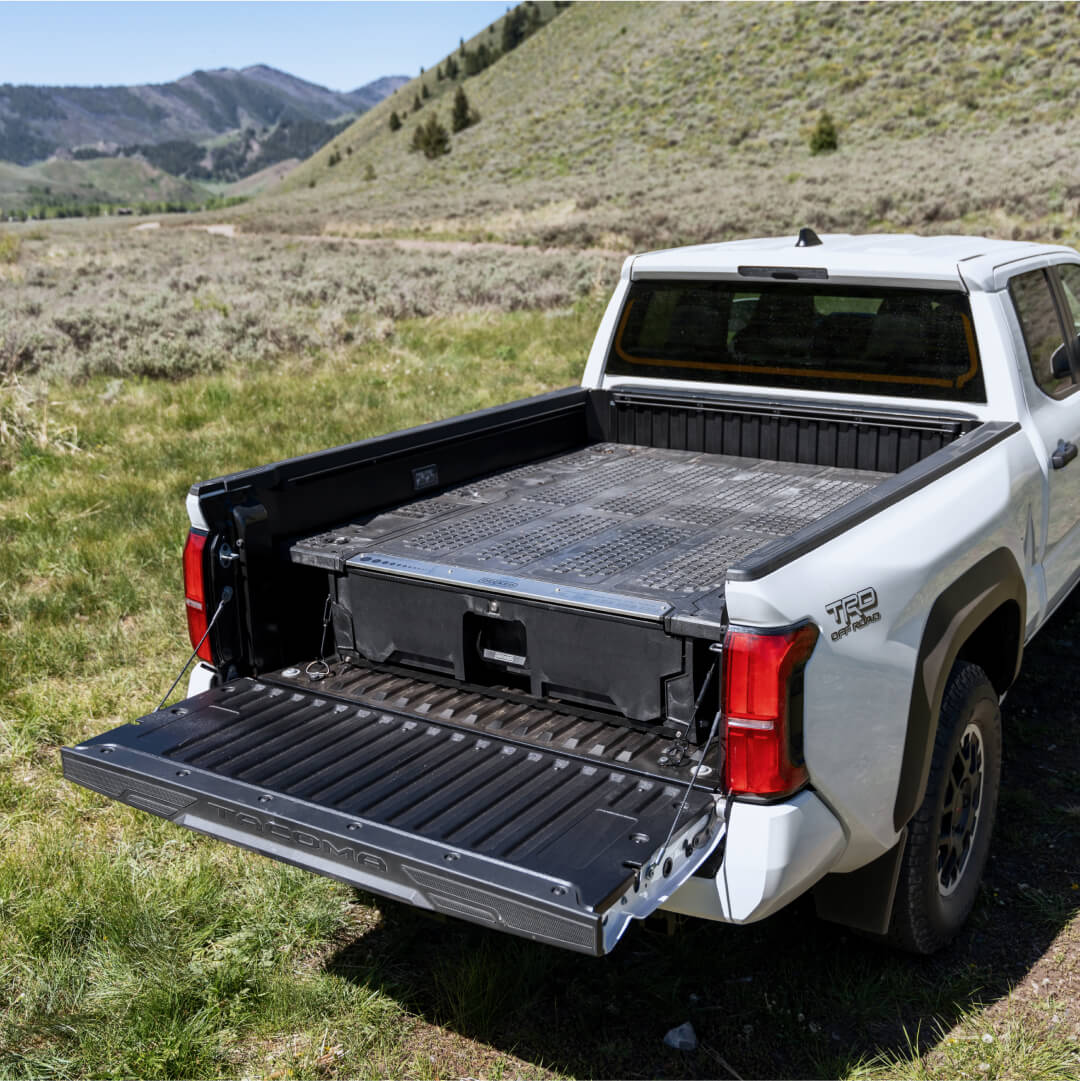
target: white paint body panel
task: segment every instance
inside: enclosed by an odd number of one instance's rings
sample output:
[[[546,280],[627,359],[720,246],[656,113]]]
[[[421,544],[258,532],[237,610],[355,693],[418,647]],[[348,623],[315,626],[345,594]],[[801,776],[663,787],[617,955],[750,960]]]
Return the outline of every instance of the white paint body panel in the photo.
[[[190,671],[186,698],[190,697],[208,690],[217,685],[218,681],[216,670],[203,662],[198,662]]]
[[[893,821],[918,652],[933,603],[978,560],[1000,548],[1010,552],[1021,569],[1027,594],[1026,638],[1035,633],[1053,606],[1042,566],[1049,530],[1047,441],[1037,419],[1063,403],[1047,406],[1031,379],[1023,338],[1005,288],[1014,273],[1063,262],[1080,262],[1072,249],[962,237],[824,237],[821,246],[794,248],[792,236],[647,253],[627,259],[590,351],[582,382],[584,388],[678,389],[787,404],[952,409],[981,421],[1017,422],[1021,429],[954,470],[759,580],[727,582],[726,599],[731,623],[772,628],[811,619],[821,635],[804,675],[804,749],[811,787],[773,806],[735,801],[731,807],[724,858],[716,878],[689,878],[664,905],[674,911],[738,923],[761,919],[783,906],[830,872],[847,872],[864,866],[895,846],[900,836]],[[927,402],[906,398],[661,379],[608,377],[604,367],[631,282],[644,278],[754,279],[738,274],[745,267],[825,267],[830,282],[919,286],[967,291],[987,390],[986,404]],[[867,588],[876,590],[881,619],[833,642],[829,611],[838,599]],[[211,687],[215,672],[200,663],[190,676],[189,695]],[[1080,563],[1079,528],[1062,553],[1074,571]],[[192,528],[208,528],[196,498],[187,497]],[[1080,493],[1073,522],[1080,519]]]
[[[730,398],[767,396],[777,402],[911,408],[915,399],[753,387],[681,380],[609,377],[603,372],[620,310],[633,280],[656,277],[737,278],[739,266],[826,267],[830,283],[871,283],[967,290],[987,390],[986,404],[934,402],[984,421],[1018,422],[1020,431],[906,498],[759,580],[727,582],[728,615],[733,624],[774,628],[807,619],[816,622],[822,635],[804,674],[804,748],[812,789],[774,807],[734,803],[724,861],[717,879],[691,878],[665,906],[678,912],[742,923],[769,915],[831,871],[846,872],[862,867],[893,847],[900,838],[893,820],[918,651],[933,601],[981,558],[1002,547],[1012,553],[1023,574],[1027,595],[1026,639],[1033,635],[1052,611],[1042,565],[1049,529],[1047,439],[1033,414],[1062,411],[1034,387],[1022,334],[1006,289],[1010,276],[1032,269],[1080,259],[1072,249],[962,237],[824,237],[822,246],[795,248],[791,237],[647,253],[629,260],[592,350],[582,385],[595,388],[688,389]],[[828,605],[867,586],[877,591],[882,619],[833,643]],[[1080,528],[1074,528],[1061,553],[1071,572],[1080,567]],[[1080,485],[1076,485],[1074,522],[1080,521]]]
[[[804,791],[784,803],[771,805],[733,804],[727,827],[726,846],[721,869],[715,878],[691,877],[662,907],[668,910],[725,922],[748,923],[767,917],[812,886],[833,867],[845,846],[845,836],[839,821],[813,792]]]

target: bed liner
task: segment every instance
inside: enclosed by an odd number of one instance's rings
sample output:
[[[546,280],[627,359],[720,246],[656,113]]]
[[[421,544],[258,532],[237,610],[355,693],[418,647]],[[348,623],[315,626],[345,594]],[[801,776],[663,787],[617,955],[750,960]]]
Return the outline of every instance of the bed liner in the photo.
[[[560,724],[554,712],[459,691],[454,702],[442,687],[381,674],[317,682],[295,672],[238,679],[62,751],[64,776],[85,787],[214,837],[408,903],[593,955],[609,952],[632,919],[649,914],[695,871],[723,839],[716,794],[658,766],[654,749],[669,737],[631,733],[635,753],[625,760],[556,738]],[[600,733],[604,724],[563,716],[562,730],[577,724],[582,736]],[[490,722],[499,713],[515,725],[502,733]],[[521,727],[538,729],[532,746],[521,738]],[[439,701],[439,716],[424,716],[422,707]]]
[[[887,479],[887,473],[614,443],[601,443],[501,472],[294,540],[288,550],[291,561],[341,573],[350,567],[477,584],[504,581],[506,590],[564,603],[576,596],[595,595],[597,607],[619,608],[619,599],[629,615],[661,614],[671,608],[721,608],[726,568],[747,555],[826,516]],[[452,567],[457,576],[451,580],[444,569]]]

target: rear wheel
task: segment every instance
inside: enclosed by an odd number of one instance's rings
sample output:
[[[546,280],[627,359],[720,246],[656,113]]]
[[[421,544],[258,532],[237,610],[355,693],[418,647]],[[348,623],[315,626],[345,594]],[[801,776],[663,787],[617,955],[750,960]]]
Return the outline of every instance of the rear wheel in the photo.
[[[973,664],[958,661],[950,674],[942,702],[926,797],[910,824],[895,898],[889,936],[893,943],[914,953],[929,954],[945,946],[958,932],[970,914],[987,861],[999,790],[1002,740],[998,696],[982,669]]]

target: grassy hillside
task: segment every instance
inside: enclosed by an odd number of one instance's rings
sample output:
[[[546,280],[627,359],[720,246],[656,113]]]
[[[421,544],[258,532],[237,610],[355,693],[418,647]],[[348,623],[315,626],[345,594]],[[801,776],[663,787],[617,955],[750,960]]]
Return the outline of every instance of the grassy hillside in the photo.
[[[413,127],[435,111],[447,126],[451,101],[431,70],[422,77],[433,96],[417,114],[408,111],[422,84],[417,78],[368,113],[288,178],[279,193],[251,212],[253,228],[494,236],[516,241],[634,248],[784,230],[808,223],[823,229],[984,230],[1001,235],[1074,236],[1080,186],[1074,183],[1080,79],[1068,30],[1077,23],[1076,4],[645,4],[577,4],[484,72],[463,82],[481,122],[451,138],[451,154],[433,161],[409,150]],[[839,132],[839,151],[814,156],[808,138],[823,111],[831,113]],[[402,130],[389,131],[390,110],[405,110]]]
[[[193,182],[176,178],[137,158],[102,159],[77,161],[54,159],[27,168],[0,161],[0,210],[8,211],[31,207],[102,203],[147,202],[199,203],[211,195],[205,188]]]

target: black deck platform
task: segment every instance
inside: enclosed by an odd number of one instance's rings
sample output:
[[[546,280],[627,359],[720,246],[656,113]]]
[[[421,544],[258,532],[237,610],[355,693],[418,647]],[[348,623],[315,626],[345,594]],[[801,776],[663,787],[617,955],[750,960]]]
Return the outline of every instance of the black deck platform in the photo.
[[[683,605],[722,588],[726,569],[738,559],[825,516],[884,480],[890,474],[607,443],[485,477],[477,482],[408,503],[297,541],[289,548],[292,561],[341,572],[350,558],[389,559],[381,565],[438,565],[544,583]]]

